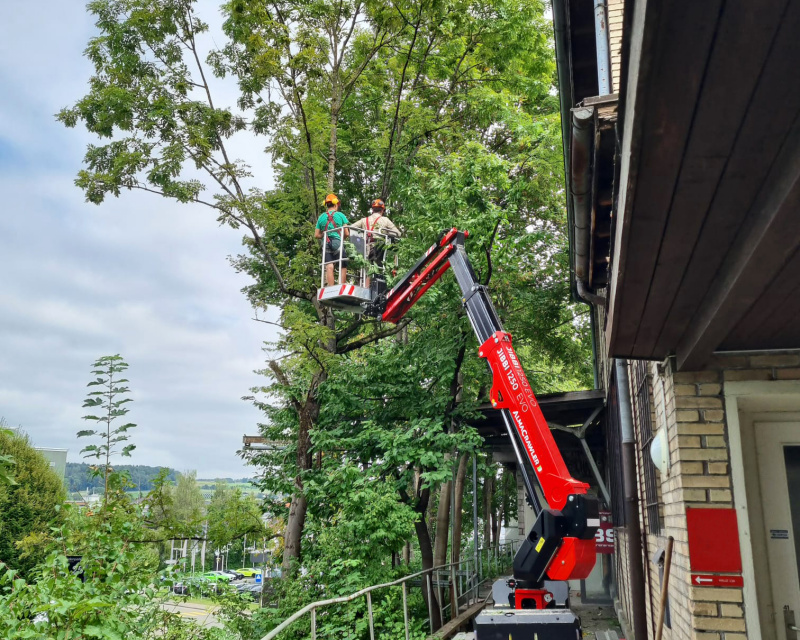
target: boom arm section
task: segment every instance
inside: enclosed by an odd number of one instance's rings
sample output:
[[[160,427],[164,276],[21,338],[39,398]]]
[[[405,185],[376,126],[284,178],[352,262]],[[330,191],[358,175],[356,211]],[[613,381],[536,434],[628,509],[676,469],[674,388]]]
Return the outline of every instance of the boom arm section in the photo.
[[[480,345],[479,356],[486,359],[493,376],[493,385],[490,394],[492,405],[501,411],[526,489],[527,495],[537,514],[537,520],[515,558],[514,577],[537,586],[546,577],[555,580],[586,578],[595,562],[594,534],[599,524],[596,499],[587,496],[588,485],[571,477],[513,348],[511,336],[504,331],[485,286],[479,284],[464,247],[468,233],[454,228],[446,232],[380,302],[379,310],[384,321],[397,323],[444,273],[448,268],[452,269],[462,293],[462,302]],[[526,460],[533,470],[546,502],[546,509],[541,503],[527,469]]]

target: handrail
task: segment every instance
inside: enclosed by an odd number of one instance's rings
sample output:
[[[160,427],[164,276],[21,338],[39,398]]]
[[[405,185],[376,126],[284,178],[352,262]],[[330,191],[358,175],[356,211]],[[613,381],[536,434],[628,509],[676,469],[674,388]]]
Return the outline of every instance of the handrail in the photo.
[[[392,582],[375,585],[365,588],[348,596],[313,602],[309,604],[285,620],[277,627],[261,639],[264,640],[271,640],[276,637],[278,633],[284,630],[295,621],[313,609],[333,604],[337,604],[349,602],[368,593],[379,589],[393,586],[397,586],[414,578],[424,575],[433,571],[447,568],[462,563],[458,562],[429,568],[402,578]]]
[[[435,572],[439,572],[447,569],[451,569],[451,578],[455,586],[455,575],[451,568],[465,564],[469,565],[473,560],[461,560],[459,561],[435,566],[403,577],[394,581],[366,587],[350,595],[312,602],[296,612],[264,636],[261,640],[272,640],[294,623],[308,613],[312,613],[312,639],[316,639],[316,631],[314,627],[315,618],[317,609],[331,605],[348,603],[360,597],[367,596],[369,607],[371,605],[369,594],[377,590],[402,585],[404,605],[406,601],[406,583],[411,580]],[[484,582],[487,578],[480,579],[477,566],[473,575],[478,578],[478,582],[463,593],[468,593]],[[512,555],[514,551],[514,541],[502,545],[494,551],[498,560],[501,547],[510,547]],[[408,638],[408,622],[406,614],[406,638]],[[431,586],[429,579],[428,590],[430,600]],[[431,605],[429,600],[428,606],[430,615]],[[491,555],[492,549],[486,549]],[[372,620],[369,624],[372,628]],[[374,638],[374,632],[370,636]]]

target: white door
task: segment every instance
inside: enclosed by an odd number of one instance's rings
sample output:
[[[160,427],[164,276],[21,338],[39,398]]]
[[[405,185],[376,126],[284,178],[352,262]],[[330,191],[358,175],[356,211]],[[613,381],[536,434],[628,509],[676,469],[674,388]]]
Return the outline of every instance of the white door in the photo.
[[[787,626],[784,620],[784,608],[788,607],[795,614],[796,626],[800,627],[800,518],[800,423],[774,422],[759,422],[754,425],[767,552],[767,563],[762,563],[761,570],[769,571],[772,592],[773,614],[778,640],[800,640],[800,633],[790,631],[787,635]],[[756,559],[756,572],[760,566]]]

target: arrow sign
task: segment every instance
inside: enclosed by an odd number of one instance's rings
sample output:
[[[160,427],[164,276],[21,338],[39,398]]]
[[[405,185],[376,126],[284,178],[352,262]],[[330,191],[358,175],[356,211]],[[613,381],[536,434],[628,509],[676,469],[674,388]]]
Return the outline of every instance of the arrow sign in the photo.
[[[743,587],[743,578],[739,575],[722,575],[700,574],[691,574],[691,583],[696,586],[727,587]]]

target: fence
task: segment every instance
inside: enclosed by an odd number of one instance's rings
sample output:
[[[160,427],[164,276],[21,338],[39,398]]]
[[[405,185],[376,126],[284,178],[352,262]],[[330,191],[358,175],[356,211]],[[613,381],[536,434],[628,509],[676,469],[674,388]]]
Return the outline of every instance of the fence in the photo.
[[[443,623],[457,616],[462,603],[466,605],[478,598],[480,587],[488,580],[510,569],[514,555],[516,543],[512,541],[497,548],[482,549],[467,560],[441,565],[415,573],[392,582],[370,586],[347,596],[313,602],[296,612],[261,639],[272,640],[306,615],[310,615],[311,640],[317,640],[317,611],[332,605],[350,603],[362,597],[366,598],[370,640],[375,640],[375,633],[371,593],[376,591],[400,586],[402,595],[405,640],[409,640],[408,586],[420,586],[426,591],[427,615],[430,631],[434,631],[433,600],[432,595],[436,589],[439,620]],[[448,605],[443,605],[443,594],[447,596]],[[452,611],[452,602],[456,603],[457,611]]]

